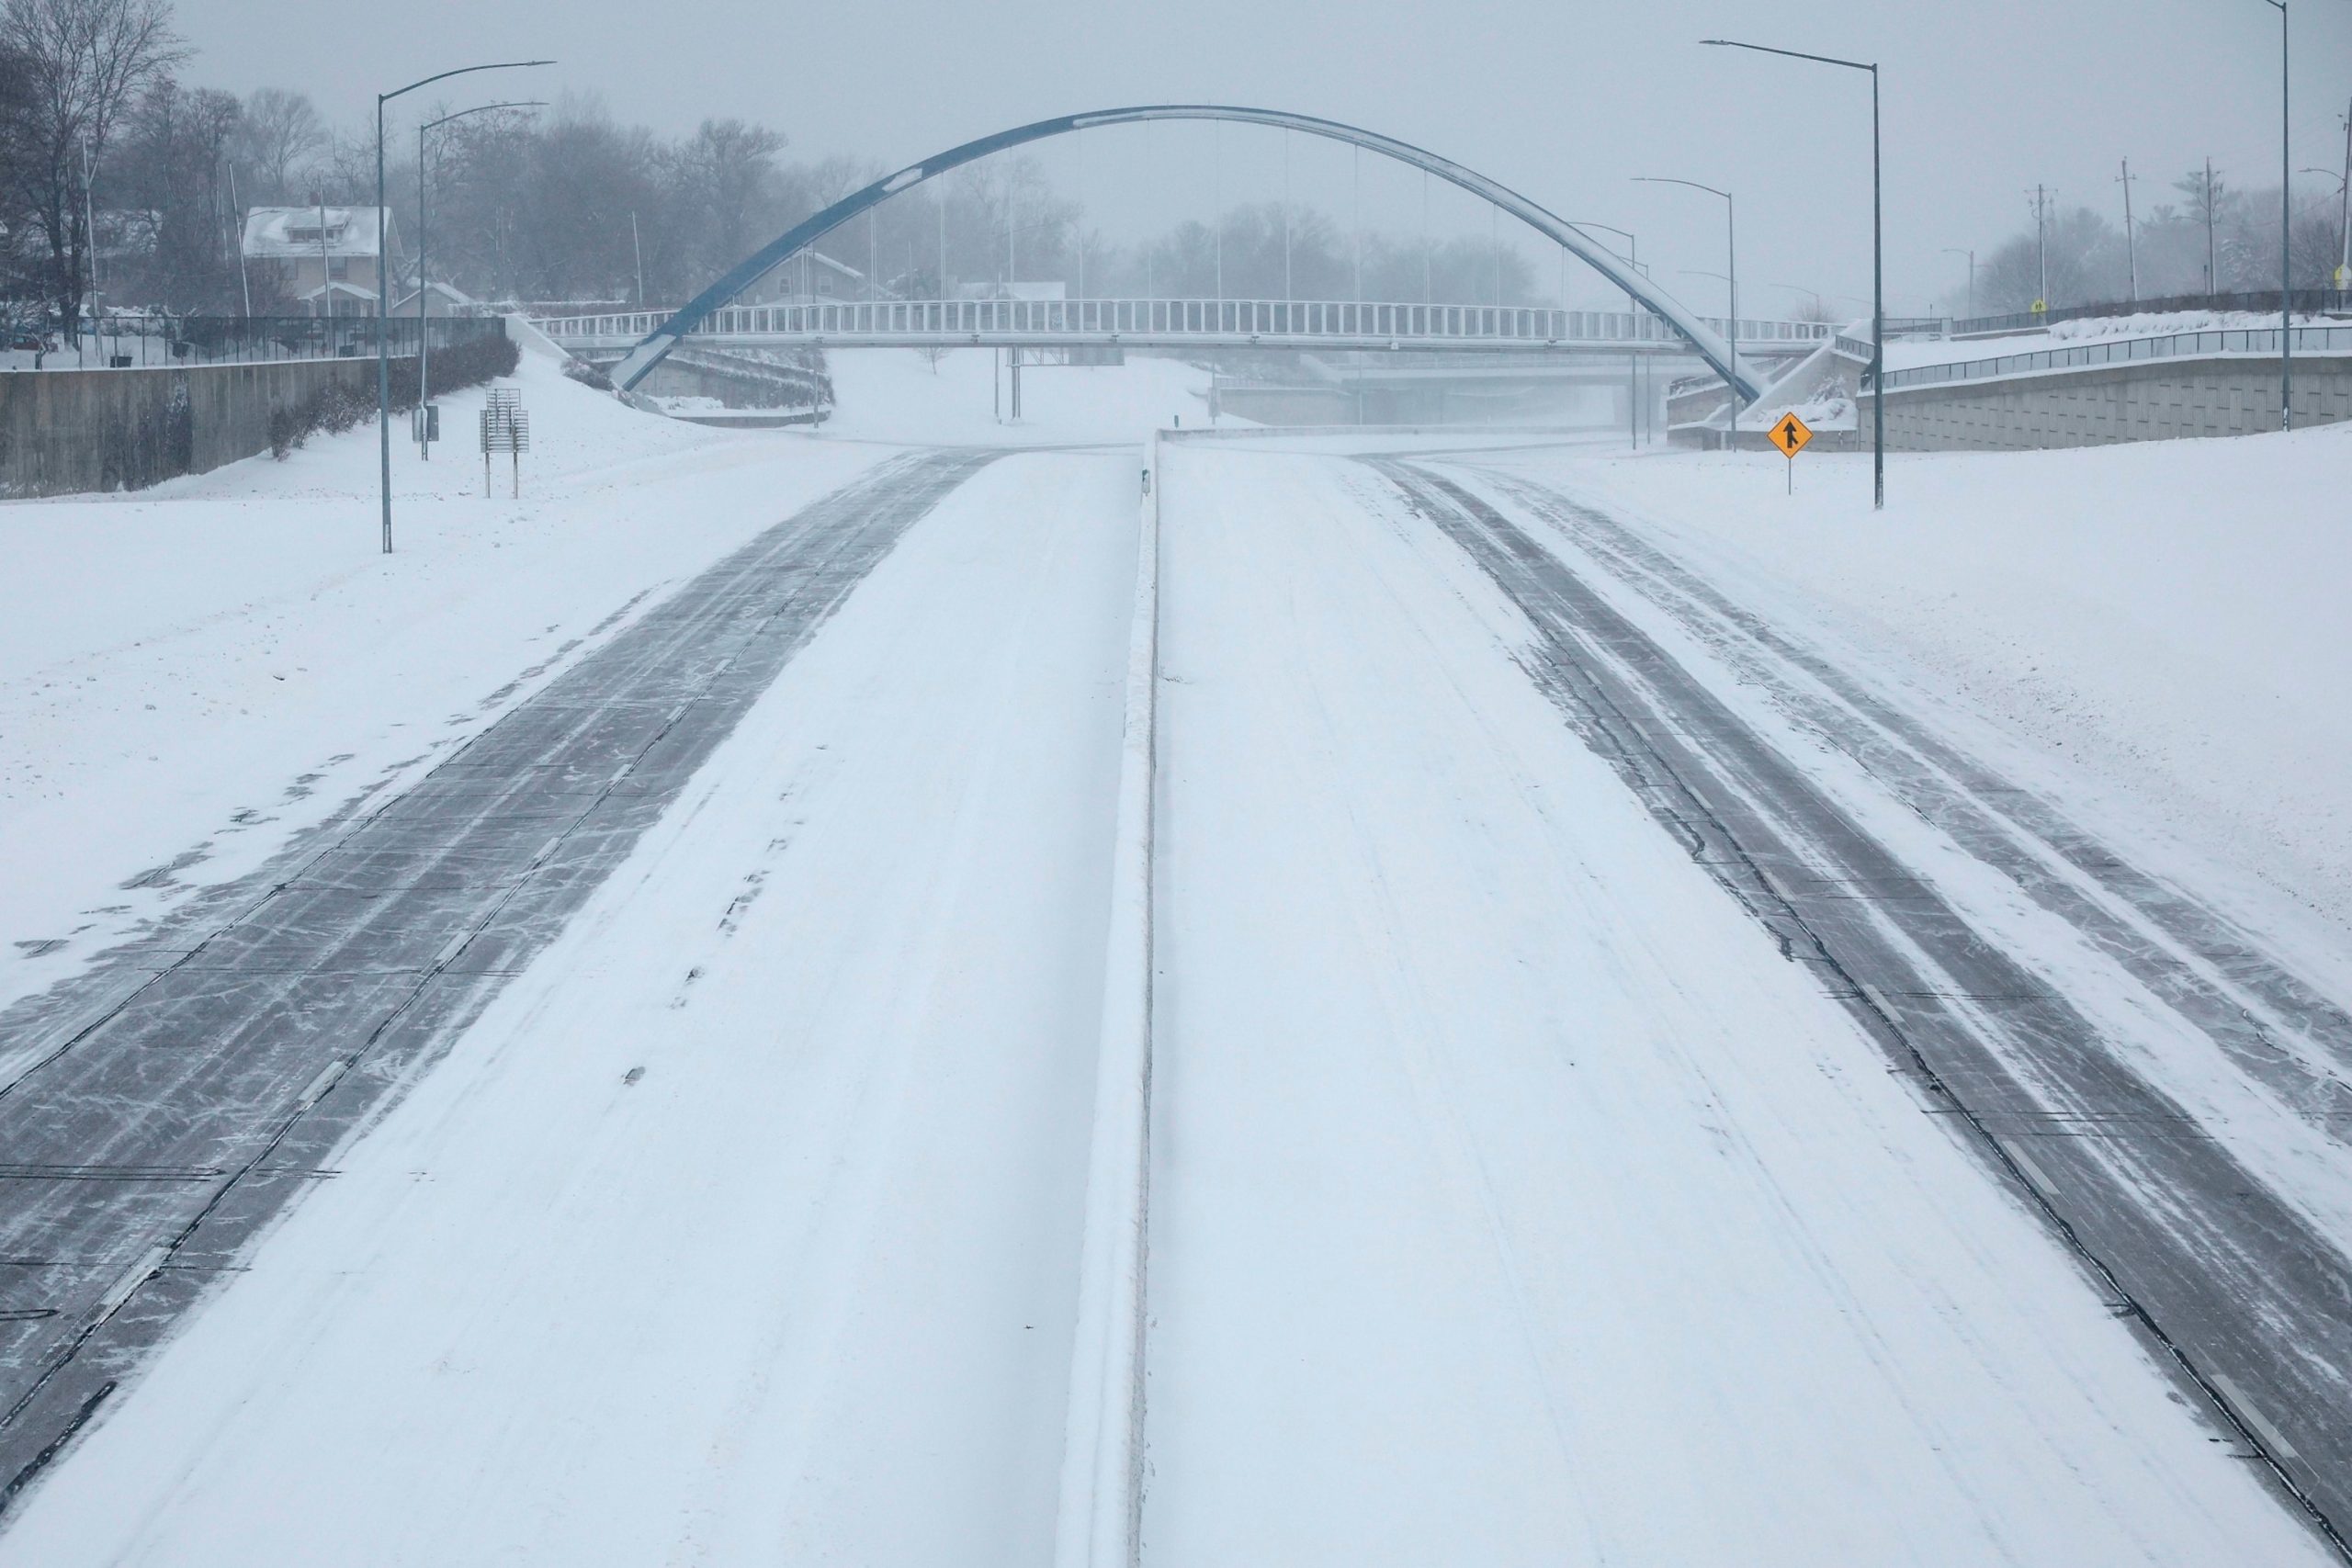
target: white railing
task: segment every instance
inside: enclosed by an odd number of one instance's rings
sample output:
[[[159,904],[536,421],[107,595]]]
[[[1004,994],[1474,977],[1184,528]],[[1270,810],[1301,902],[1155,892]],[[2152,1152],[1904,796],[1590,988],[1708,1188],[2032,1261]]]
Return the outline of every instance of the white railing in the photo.
[[[2097,340],[2076,345],[1888,371],[1884,383],[1890,393],[1912,388],[2173,358],[2277,357],[2279,353],[2279,329],[2206,330],[2149,337]],[[2339,355],[2352,353],[2352,327],[2300,327],[2293,329],[2292,353],[2305,355]]]
[[[1001,336],[1267,339],[1297,342],[1335,339],[1548,344],[1673,343],[1678,335],[1661,320],[1645,312],[1581,311],[1533,308],[1356,302],[1226,299],[889,301],[730,306],[715,312],[685,339],[752,338],[808,342]],[[549,318],[537,323],[557,341],[639,341],[663,324],[669,313],[655,311]],[[1809,344],[1828,336],[1833,329],[1820,322],[1741,319],[1740,344]],[[1722,333],[1725,322],[1711,318],[1706,324]]]

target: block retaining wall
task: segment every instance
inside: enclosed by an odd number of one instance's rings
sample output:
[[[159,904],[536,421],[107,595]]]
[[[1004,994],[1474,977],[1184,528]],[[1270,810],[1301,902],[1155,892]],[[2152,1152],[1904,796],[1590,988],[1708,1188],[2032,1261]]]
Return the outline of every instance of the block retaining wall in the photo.
[[[372,400],[376,360],[356,357],[190,367],[0,372],[0,500],[137,490],[182,475],[200,473],[269,449],[270,415],[277,408],[297,406],[335,382]]]
[[[2278,429],[2279,390],[2277,359],[2251,358],[2163,360],[2053,372],[1996,380],[1893,389],[1887,396],[1888,447],[1896,451],[2029,450],[2166,439],[2250,434]],[[2352,420],[2352,355],[2301,357],[2293,365],[2293,395],[2297,427]],[[1861,399],[1860,423],[1867,431],[1871,417],[1868,394]]]

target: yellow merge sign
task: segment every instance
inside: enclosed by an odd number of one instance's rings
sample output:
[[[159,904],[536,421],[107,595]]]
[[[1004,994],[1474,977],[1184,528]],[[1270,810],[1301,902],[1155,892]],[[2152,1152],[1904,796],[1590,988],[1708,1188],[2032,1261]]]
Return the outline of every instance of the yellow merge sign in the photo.
[[[1772,436],[1775,445],[1788,457],[1792,459],[1813,438],[1813,431],[1792,412],[1774,426]]]

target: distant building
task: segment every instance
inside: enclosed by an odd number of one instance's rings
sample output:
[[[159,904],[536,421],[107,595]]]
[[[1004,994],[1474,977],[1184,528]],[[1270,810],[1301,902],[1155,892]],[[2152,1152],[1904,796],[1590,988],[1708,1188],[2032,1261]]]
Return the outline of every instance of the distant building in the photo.
[[[307,315],[372,316],[377,312],[379,297],[377,265],[379,224],[382,224],[392,276],[397,279],[403,272],[396,226],[388,209],[311,205],[254,208],[247,211],[241,251],[257,283],[265,267],[275,269],[277,291]]]
[[[1068,299],[1068,285],[1060,281],[1015,281],[1009,283],[991,280],[959,284],[954,288],[954,299],[970,300],[1060,301]]]
[[[786,304],[791,305],[840,303],[899,298],[889,288],[870,283],[865,273],[815,251],[806,251],[763,276],[733,302],[744,305]]]

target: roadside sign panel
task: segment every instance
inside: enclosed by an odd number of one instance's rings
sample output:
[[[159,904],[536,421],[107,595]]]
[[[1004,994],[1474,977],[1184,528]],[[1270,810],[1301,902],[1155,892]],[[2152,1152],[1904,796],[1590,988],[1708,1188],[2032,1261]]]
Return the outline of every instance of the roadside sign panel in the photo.
[[[1772,437],[1775,445],[1787,457],[1793,458],[1813,438],[1813,431],[1796,415],[1790,412],[1774,426]]]

